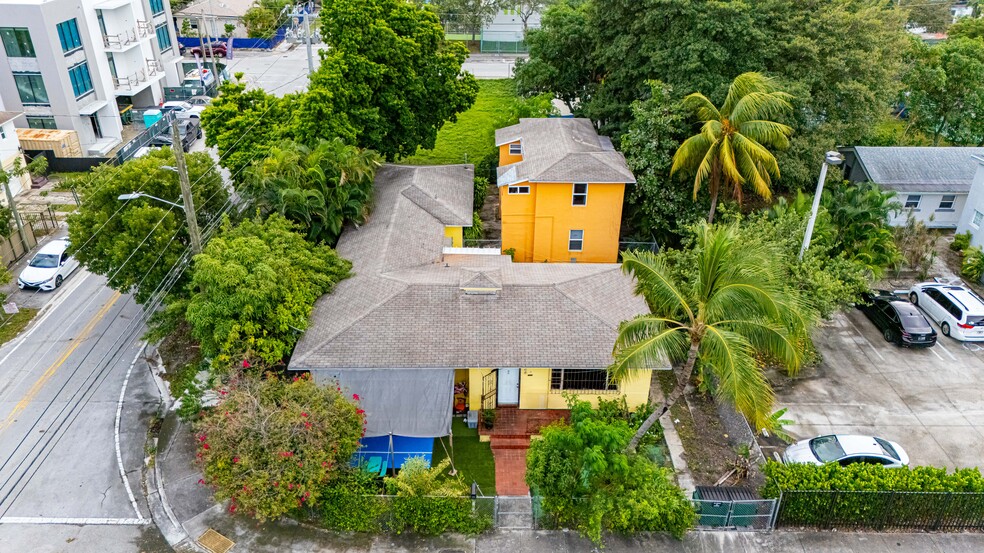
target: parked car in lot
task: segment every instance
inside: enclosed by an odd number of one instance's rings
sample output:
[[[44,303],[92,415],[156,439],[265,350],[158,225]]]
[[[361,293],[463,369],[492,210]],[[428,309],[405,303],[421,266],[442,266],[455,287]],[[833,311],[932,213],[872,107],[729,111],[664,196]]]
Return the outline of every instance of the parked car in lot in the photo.
[[[187,99],[187,102],[193,106],[200,106],[205,107],[209,105],[213,100],[211,97],[203,95],[199,95],[197,96],[193,96]]]
[[[196,55],[200,57],[207,57],[210,47],[211,49],[211,53],[216,57],[225,57],[227,54],[227,44],[223,41],[213,41],[210,43],[205,43],[204,54],[201,46],[193,47],[191,51],[193,55]]]
[[[886,341],[893,342],[901,346],[928,347],[935,345],[937,338],[937,333],[916,306],[888,291],[878,290],[862,294],[861,301],[856,305],[875,325],[881,332]]]
[[[167,101],[159,109],[163,112],[172,112],[177,119],[199,119],[202,111],[204,111],[204,107],[193,105],[191,103],[183,101]]]
[[[797,442],[786,448],[782,459],[786,463],[798,463],[820,465],[835,462],[843,466],[859,463],[878,465],[890,468],[898,468],[908,465],[909,457],[899,444],[878,437],[855,435],[836,434],[817,437]]]
[[[51,241],[39,250],[20,274],[17,282],[19,288],[39,288],[46,291],[50,291],[60,287],[64,279],[68,277],[80,264],[66,252],[70,245],[68,240],[61,239]]]
[[[179,129],[183,151],[188,152],[192,144],[198,139],[202,137],[202,131],[199,123],[197,119],[186,119],[178,121]],[[149,142],[149,146],[172,146],[172,136],[171,132],[167,131],[156,136]]]
[[[984,301],[975,293],[962,285],[933,282],[915,284],[910,290],[909,298],[912,303],[919,306],[930,318],[938,323],[943,334],[961,341],[984,341]]]

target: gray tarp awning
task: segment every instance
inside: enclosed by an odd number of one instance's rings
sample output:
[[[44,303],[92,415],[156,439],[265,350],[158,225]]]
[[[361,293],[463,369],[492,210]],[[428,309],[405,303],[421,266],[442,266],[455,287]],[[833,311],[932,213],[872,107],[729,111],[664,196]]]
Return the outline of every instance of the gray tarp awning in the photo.
[[[359,395],[361,407],[366,411],[367,425],[366,436],[370,437],[390,434],[413,437],[436,437],[450,434],[453,400],[454,369],[389,369],[321,370],[311,370],[316,382],[324,384],[331,380],[336,380],[351,393]]]

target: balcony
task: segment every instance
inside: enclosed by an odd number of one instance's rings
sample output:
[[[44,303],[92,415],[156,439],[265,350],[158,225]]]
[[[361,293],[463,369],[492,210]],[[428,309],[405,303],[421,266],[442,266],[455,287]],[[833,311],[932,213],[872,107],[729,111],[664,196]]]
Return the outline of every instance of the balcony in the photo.
[[[104,46],[108,51],[121,52],[128,50],[133,47],[139,45],[140,37],[135,29],[126,29],[117,34],[109,34],[103,35],[103,40]]]
[[[165,75],[163,65],[160,61],[153,59],[146,59],[146,67],[140,68],[133,72],[113,78],[113,82],[116,96],[131,96],[142,90],[151,84],[164,78]]]
[[[154,32],[153,26],[147,21],[137,20],[137,33],[141,39],[145,38],[149,38]]]

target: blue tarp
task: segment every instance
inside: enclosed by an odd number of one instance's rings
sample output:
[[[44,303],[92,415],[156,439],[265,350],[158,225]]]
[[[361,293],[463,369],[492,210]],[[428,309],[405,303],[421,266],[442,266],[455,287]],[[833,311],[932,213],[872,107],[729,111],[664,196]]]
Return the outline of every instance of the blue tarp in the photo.
[[[401,468],[407,459],[411,457],[423,457],[429,465],[432,461],[434,437],[418,438],[394,435],[392,436],[364,437],[360,440],[362,444],[358,452],[354,455],[353,463],[368,462],[369,457],[380,457],[387,458],[389,468]]]

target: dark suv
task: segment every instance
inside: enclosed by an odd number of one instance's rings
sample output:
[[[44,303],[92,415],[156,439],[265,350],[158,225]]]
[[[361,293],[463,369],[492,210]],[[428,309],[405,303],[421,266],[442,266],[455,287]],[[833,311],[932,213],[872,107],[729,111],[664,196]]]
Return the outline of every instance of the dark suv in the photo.
[[[216,57],[226,57],[227,53],[227,46],[225,42],[221,41],[213,41],[210,43],[205,43],[204,52],[201,46],[192,47],[192,54],[203,58],[208,56],[209,51],[209,46],[211,46],[211,52]]]
[[[862,294],[861,302],[856,305],[878,328],[886,340],[902,346],[919,347],[930,347],[936,344],[937,338],[937,333],[916,306],[905,300],[887,291],[880,290]]]
[[[182,119],[178,121],[179,131],[181,134],[183,151],[188,152],[192,144],[198,139],[202,137],[202,133],[199,122],[194,119]],[[150,141],[149,145],[154,146],[172,146],[172,135],[168,127],[168,130],[159,134]]]

